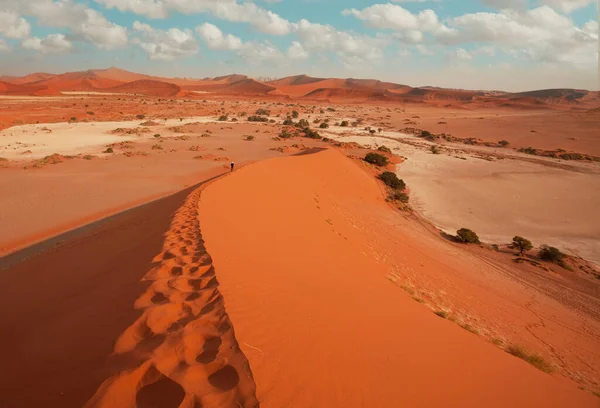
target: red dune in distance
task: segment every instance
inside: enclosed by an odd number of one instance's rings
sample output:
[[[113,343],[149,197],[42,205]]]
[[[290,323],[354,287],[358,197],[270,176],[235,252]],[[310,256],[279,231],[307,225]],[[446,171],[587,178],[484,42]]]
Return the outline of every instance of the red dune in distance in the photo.
[[[277,98],[283,97],[299,99],[329,101],[337,103],[378,102],[407,103],[424,103],[434,106],[460,105],[478,107],[502,107],[518,109],[554,109],[590,108],[599,102],[598,93],[573,89],[553,89],[514,93],[495,91],[480,91],[426,87],[415,87],[372,79],[317,78],[304,75],[299,75],[263,82],[238,74],[201,79],[183,78],[169,78],[135,73],[112,67],[107,69],[98,69],[60,74],[34,73],[23,77],[7,76],[0,76],[0,82],[6,83],[0,89],[0,95],[58,95],[62,92],[74,91],[87,92],[132,92],[149,96],[190,97],[195,96],[183,91],[197,91],[227,95],[250,95]],[[179,87],[179,91],[175,92],[173,85]]]
[[[188,92],[184,91],[177,85],[170,83],[152,80],[138,80],[114,87],[106,89],[107,92],[138,94],[159,97],[171,97],[184,96],[188,94]]]
[[[389,273],[385,260],[377,256],[378,242],[372,238],[387,234],[380,221],[390,217],[390,210],[375,179],[338,151],[328,150],[314,154],[263,161],[244,168],[207,187],[200,200],[200,214],[211,214],[202,219],[202,234],[216,270],[227,311],[235,328],[236,337],[250,364],[256,385],[256,396],[263,407],[311,406],[344,407],[433,407],[597,407],[597,398],[534,368],[452,323],[436,316],[427,307],[415,302],[384,277]],[[418,270],[428,249],[413,241],[404,265]],[[413,259],[412,250],[421,255]]]

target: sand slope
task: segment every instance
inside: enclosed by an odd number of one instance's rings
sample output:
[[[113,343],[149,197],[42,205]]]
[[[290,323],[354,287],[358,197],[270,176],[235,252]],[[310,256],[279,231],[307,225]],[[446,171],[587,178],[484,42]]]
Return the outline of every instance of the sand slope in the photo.
[[[247,167],[208,187],[201,198],[200,214],[204,216],[203,235],[218,272],[220,291],[226,300],[228,313],[236,327],[236,337],[252,368],[257,387],[257,396],[263,407],[399,406],[524,407],[598,406],[596,398],[543,373],[451,323],[437,317],[426,307],[415,302],[383,277],[389,273],[374,244],[367,239],[372,220],[399,216],[388,209],[377,182],[338,152],[327,151],[316,154],[266,161]]]

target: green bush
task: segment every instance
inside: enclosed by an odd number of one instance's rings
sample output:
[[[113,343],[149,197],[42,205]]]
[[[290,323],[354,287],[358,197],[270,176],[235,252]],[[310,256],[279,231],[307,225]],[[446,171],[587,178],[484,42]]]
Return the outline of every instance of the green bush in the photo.
[[[310,126],[309,122],[305,119],[302,119],[298,121],[295,126],[302,129],[306,128]]]
[[[293,120],[289,117],[287,117],[283,122],[282,124],[285,126],[294,126],[295,124]]]
[[[249,116],[247,120],[250,122],[268,122],[269,120],[268,118],[263,116],[253,115],[254,116]]]
[[[381,146],[376,150],[383,152],[391,154],[392,153],[391,149],[385,146]]]
[[[298,118],[299,116],[299,115],[298,111],[294,110],[292,112],[292,117],[294,118]]]
[[[219,121],[228,121],[229,117],[228,119],[228,115],[225,114],[225,115],[220,116],[218,120]]]
[[[525,251],[531,250],[533,247],[531,241],[519,236],[515,236],[512,241],[511,247],[519,251],[519,255],[523,255]]]
[[[498,142],[499,145],[503,147],[505,147],[509,145],[510,143],[506,140],[502,140]]]
[[[305,137],[313,139],[321,139],[321,137],[318,132],[307,127],[303,129],[304,135]]]
[[[555,263],[564,267],[565,265],[564,260],[565,254],[558,249],[547,245],[541,245],[539,253],[539,257],[543,260],[550,262]]]
[[[294,135],[286,129],[283,129],[280,134],[279,137],[285,139],[287,139],[293,137]]]
[[[349,126],[349,122],[347,121],[342,121],[340,124],[341,127],[347,127]]]
[[[384,166],[388,164],[388,158],[385,156],[377,153],[373,153],[371,152],[366,155],[364,159],[366,162],[379,166]]]
[[[322,129],[324,129],[329,128],[329,124],[325,122],[323,122],[318,126]]]
[[[399,201],[403,203],[408,203],[409,199],[409,197],[405,192],[397,190],[395,190],[389,195],[389,199]]]
[[[406,186],[403,180],[399,179],[396,174],[392,172],[387,171],[382,173],[377,177],[381,180],[388,186],[396,190],[404,190]]]
[[[480,242],[479,238],[475,232],[469,229],[465,228],[462,228],[457,231],[457,236],[458,240],[464,243],[474,243],[479,244]]]
[[[256,111],[256,115],[270,116],[270,111],[265,109],[264,109],[261,108]]]

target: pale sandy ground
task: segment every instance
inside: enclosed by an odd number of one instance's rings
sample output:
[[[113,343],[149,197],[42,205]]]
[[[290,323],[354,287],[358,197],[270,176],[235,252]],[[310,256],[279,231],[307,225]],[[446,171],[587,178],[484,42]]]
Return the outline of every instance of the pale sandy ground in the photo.
[[[277,142],[271,139],[278,131],[271,126],[243,123],[235,125],[216,123],[212,117],[192,118],[194,119],[161,121],[161,126],[152,126],[150,134],[117,136],[106,132],[119,127],[136,127],[143,121],[29,125],[5,130],[0,140],[29,140],[36,145],[16,145],[12,151],[21,161],[54,153],[71,154],[80,153],[98,155],[92,160],[74,159],[37,169],[22,169],[28,162],[13,163],[9,168],[0,168],[0,252],[1,256],[24,246],[80,225],[195,184],[199,180],[228,170],[230,161],[234,161],[238,167],[253,161],[283,155],[269,149],[299,143],[307,146],[321,144],[308,140],[283,141]],[[168,130],[169,126],[180,126],[189,122],[204,122],[195,132],[175,133]],[[102,154],[108,143],[133,141],[130,149],[115,148],[115,154]],[[139,152],[149,155],[126,157],[122,154]],[[243,140],[243,135],[252,135],[256,138],[251,142]],[[24,156],[15,153],[28,149],[34,153]],[[210,137],[199,136],[206,130],[211,130]],[[40,130],[44,127],[54,129],[51,134]],[[162,134],[161,141],[152,136],[155,132]],[[190,151],[191,146],[200,146],[200,151]],[[158,144],[163,150],[152,150]],[[292,148],[288,154],[300,151]],[[207,156],[199,161],[196,156]]]
[[[0,131],[0,156],[11,160],[34,158],[40,158],[54,153],[65,154],[90,153],[100,153],[99,148],[112,143],[144,138],[151,140],[155,132],[143,134],[139,136],[110,134],[112,130],[119,128],[137,128],[145,120],[136,120],[135,121],[101,122],[69,123],[40,124],[16,126]],[[162,126],[181,126],[192,122],[209,123],[216,123],[218,118],[214,117],[192,117],[181,121],[177,119],[162,120],[158,122]],[[29,150],[32,153],[24,153]]]
[[[367,136],[349,136],[358,132],[332,127],[331,134],[336,139],[374,147],[383,145],[392,148],[394,153],[409,158],[397,168],[397,173],[408,185],[411,195],[411,206],[446,233],[455,234],[458,229],[464,227],[474,230],[485,242],[501,244],[509,243],[515,235],[527,237],[536,245],[548,244],[600,264],[600,219],[595,216],[600,198],[600,173],[595,165],[575,167],[570,170],[522,160],[530,158],[515,153],[508,159],[488,161],[475,151],[510,153],[504,149],[477,148],[473,151],[463,145],[453,146],[466,152],[460,153],[442,149],[442,154],[434,155],[426,148],[430,145],[414,137],[396,132],[382,132],[385,136],[425,145],[420,147],[383,138]],[[348,136],[335,136],[344,131]],[[550,165],[558,161],[548,161]]]

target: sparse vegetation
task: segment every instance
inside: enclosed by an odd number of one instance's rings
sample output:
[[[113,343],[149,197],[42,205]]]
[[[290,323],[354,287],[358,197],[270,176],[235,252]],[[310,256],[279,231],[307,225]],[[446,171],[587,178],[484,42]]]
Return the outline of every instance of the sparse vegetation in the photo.
[[[138,120],[141,120],[145,118],[145,115],[141,114],[137,114],[136,117]]]
[[[405,204],[409,202],[409,197],[406,193],[402,191],[394,190],[391,194],[390,192],[389,198],[390,200],[399,201]]]
[[[436,145],[432,145],[430,149],[433,154],[440,154],[441,152],[440,147]]]
[[[226,115],[221,115],[218,119],[218,121],[228,121],[229,118],[228,115],[224,114]]]
[[[546,245],[541,245],[539,253],[539,257],[543,260],[549,262],[554,263],[566,269],[570,269],[564,260],[565,254],[563,253],[557,248]]]
[[[387,157],[383,155],[376,153],[371,152],[366,155],[364,159],[366,162],[379,166],[383,166],[387,165],[389,161]]]
[[[464,243],[475,243],[479,245],[480,241],[477,234],[473,231],[469,229],[465,228],[462,228],[457,231],[457,236],[458,240]]]
[[[289,117],[287,117],[283,122],[282,124],[285,126],[294,126],[295,124],[295,122]]]
[[[329,128],[329,124],[325,122],[322,122],[319,126],[319,128],[324,129],[325,129]]]
[[[254,116],[249,116],[247,120],[250,122],[268,122],[269,120],[268,118],[263,116],[253,115]]]
[[[157,144],[156,144],[152,146],[152,150],[163,150],[163,147],[161,145]]]
[[[293,137],[293,134],[286,129],[283,129],[280,134],[279,137],[283,139],[287,139]]]
[[[265,109],[259,108],[258,110],[257,108],[256,115],[270,116],[270,111]]]
[[[554,369],[551,364],[544,360],[544,358],[539,355],[532,353],[528,352],[523,346],[517,345],[511,345],[505,350],[510,354],[516,357],[520,358],[524,360],[533,366],[547,373],[550,373],[554,371]]]
[[[304,135],[305,137],[313,139],[321,139],[321,137],[318,132],[307,127],[303,129]]]
[[[445,319],[449,318],[448,317],[448,313],[447,311],[439,310],[440,311],[435,311],[434,314]]]
[[[112,147],[108,147],[105,151],[102,152],[104,153],[113,153],[114,151]]]
[[[382,173],[377,177],[381,180],[388,186],[396,190],[400,190],[400,191],[404,190],[406,186],[403,180],[399,179],[396,174],[392,172],[387,171]]]
[[[506,140],[500,140],[498,143],[500,146],[505,147],[509,145],[510,143]]]
[[[298,118],[299,116],[299,115],[298,111],[294,110],[292,112],[292,117],[294,118]]]
[[[347,121],[342,121],[340,124],[341,127],[347,127],[349,126],[349,122]]]
[[[244,140],[249,141],[253,141],[255,138],[255,136],[251,135],[246,135],[245,137],[244,135]]]
[[[391,149],[385,146],[381,146],[376,150],[390,154],[392,153]]]
[[[511,247],[519,251],[519,255],[522,255],[527,251],[531,250],[533,247],[531,241],[519,236],[514,236],[512,242]]]
[[[305,119],[300,119],[295,125],[296,127],[304,129],[304,128],[308,128],[310,126],[309,122]]]

